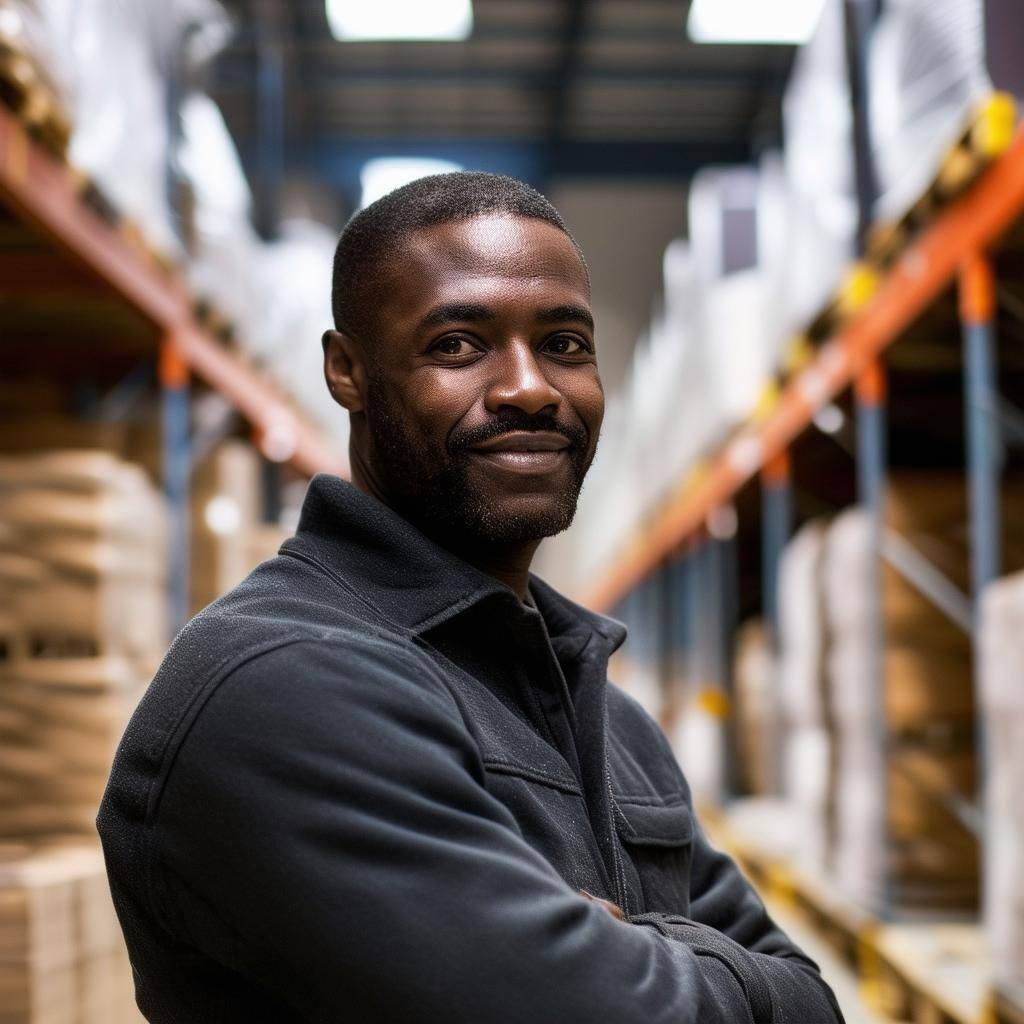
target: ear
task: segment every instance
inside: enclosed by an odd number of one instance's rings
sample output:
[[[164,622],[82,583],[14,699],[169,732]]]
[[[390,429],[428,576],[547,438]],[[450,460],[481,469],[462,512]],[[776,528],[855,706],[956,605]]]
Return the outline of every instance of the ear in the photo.
[[[329,328],[322,337],[324,353],[324,373],[328,388],[334,400],[351,413],[363,412],[366,378],[365,361],[359,345],[350,335]]]

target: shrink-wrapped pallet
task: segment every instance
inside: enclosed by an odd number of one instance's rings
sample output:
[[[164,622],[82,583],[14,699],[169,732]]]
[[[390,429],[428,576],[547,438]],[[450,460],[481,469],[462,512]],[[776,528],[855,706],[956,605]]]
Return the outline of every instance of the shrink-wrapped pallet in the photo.
[[[51,71],[73,122],[68,161],[95,182],[119,211],[137,223],[152,246],[174,254],[180,249],[174,218],[168,201],[171,164],[170,79],[180,61],[190,65],[206,60],[227,37],[230,27],[223,8],[214,0],[86,0],[5,0],[33,28],[28,38],[38,62]]]
[[[762,620],[754,619],[744,624],[738,631],[734,663],[736,702],[735,716],[740,769],[746,791],[755,796],[765,796],[778,792],[781,731],[781,717],[778,698],[779,667],[768,632]]]
[[[986,66],[984,30],[985,0],[945,0],[940,5],[931,0],[887,0],[873,34],[869,54],[870,126],[879,195],[874,210],[876,220],[896,221],[924,194],[940,170],[944,157],[969,125],[978,104],[993,88]]]
[[[977,843],[968,809],[974,786],[973,757],[974,696],[969,647],[957,626],[942,617],[924,595],[882,563],[868,513],[854,508],[838,516],[827,538],[824,563],[825,603],[830,638],[827,672],[836,746],[836,878],[845,893],[866,904],[879,904],[885,897],[901,909],[957,910],[971,908],[977,892]],[[895,532],[919,551],[927,550],[954,575],[966,572],[966,550],[957,550],[963,526],[963,483],[958,477],[893,475],[883,528]]]
[[[784,157],[785,175],[791,199],[787,227],[787,272],[782,287],[787,325],[792,332],[803,329],[831,297],[853,257],[857,215],[852,138],[852,116],[844,41],[843,0],[826,0],[814,37],[798,50],[783,100]]]
[[[783,761],[783,792],[792,806],[803,838],[799,855],[804,866],[814,871],[826,870],[830,855],[834,777],[832,763],[833,756],[825,682],[826,629],[822,605],[822,560],[826,530],[824,522],[808,522],[786,547],[780,562],[778,590],[779,628],[779,697],[785,732],[785,751]]]
[[[260,456],[251,445],[233,440],[221,443],[197,466],[193,477],[192,498],[191,569],[191,608],[196,612],[238,584],[254,566],[250,550],[250,536],[261,520],[262,484]]]
[[[95,841],[48,840],[0,843],[0,1018],[7,1024],[140,1024],[144,1021],[136,1008],[131,968],[110,897],[101,850]]]
[[[985,784],[985,814],[986,818],[984,922],[997,982],[1010,987],[1024,987],[1024,788],[1024,692],[1020,668],[1024,661],[1024,574],[1019,573],[991,584],[984,595],[981,611],[980,646],[981,695],[986,739]]]

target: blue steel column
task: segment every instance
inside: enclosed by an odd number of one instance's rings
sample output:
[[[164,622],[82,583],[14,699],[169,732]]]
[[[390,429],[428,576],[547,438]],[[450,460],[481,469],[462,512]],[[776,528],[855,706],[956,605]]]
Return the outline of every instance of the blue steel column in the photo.
[[[855,382],[857,430],[857,500],[869,517],[871,558],[869,567],[871,604],[869,613],[867,662],[870,667],[869,680],[873,683],[870,706],[881,761],[877,848],[884,851],[883,864],[888,865],[889,836],[888,819],[888,769],[889,745],[885,706],[886,682],[885,678],[881,546],[884,524],[885,479],[887,456],[885,407],[886,391],[885,371],[877,361],[868,365]],[[895,904],[894,878],[885,867],[879,896],[881,918],[890,920]]]
[[[779,638],[778,603],[778,576],[781,557],[792,531],[792,502],[791,471],[788,453],[783,452],[766,462],[761,474],[762,484],[761,498],[762,512],[762,600],[765,620],[768,625],[773,644],[777,645]]]
[[[961,315],[963,326],[966,453],[967,459],[971,552],[971,579],[976,629],[980,598],[986,586],[999,576],[1001,566],[1001,520],[1000,497],[1001,445],[998,420],[991,412],[997,389],[997,375],[995,351],[995,297],[993,273],[990,260],[979,255],[964,265],[960,281]]]
[[[779,568],[783,552],[792,532],[793,508],[790,458],[788,452],[782,452],[766,462],[761,474],[761,537],[762,557],[761,562],[762,606],[770,643],[778,655],[781,641],[778,596]],[[773,737],[772,791],[781,795],[784,776],[784,731],[785,727],[781,691],[781,674],[776,672],[775,681],[778,694],[772,705],[770,729]]]
[[[977,791],[981,798],[981,805],[987,812],[987,751],[980,690],[981,679],[979,651],[980,604],[985,589],[1001,572],[1001,522],[1000,477],[1002,457],[1000,427],[993,410],[997,393],[997,361],[995,349],[995,321],[996,309],[994,269],[989,257],[979,254],[964,263],[960,277],[960,312],[963,328],[965,423],[969,508],[972,616],[974,631],[974,681],[976,700],[975,730]],[[982,872],[982,906],[987,914],[993,898],[999,898],[990,888],[990,879]],[[981,814],[981,843],[984,851],[988,838],[988,814]]]
[[[171,341],[167,339],[162,344],[159,360],[159,377],[161,389],[161,416],[163,485],[169,513],[169,539],[168,597],[169,627],[172,636],[185,624],[189,608],[189,482],[190,476],[189,371]]]

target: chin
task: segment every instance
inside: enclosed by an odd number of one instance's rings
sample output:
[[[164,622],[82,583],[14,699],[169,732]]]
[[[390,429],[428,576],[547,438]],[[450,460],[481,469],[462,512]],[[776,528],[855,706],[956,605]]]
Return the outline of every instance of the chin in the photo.
[[[569,527],[575,515],[578,492],[553,495],[540,494],[505,496],[497,500],[473,502],[470,507],[463,509],[463,526],[484,542],[496,544],[516,544],[536,541],[561,533]]]

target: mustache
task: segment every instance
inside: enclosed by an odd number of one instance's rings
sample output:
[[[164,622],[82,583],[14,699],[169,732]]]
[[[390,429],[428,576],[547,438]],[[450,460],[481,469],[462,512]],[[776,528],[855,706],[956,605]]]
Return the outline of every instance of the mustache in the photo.
[[[559,434],[565,438],[573,451],[582,450],[587,440],[587,431],[580,425],[561,422],[549,414],[532,414],[509,411],[477,427],[456,431],[449,435],[447,447],[452,454],[460,453],[480,444],[513,432],[550,432]]]

